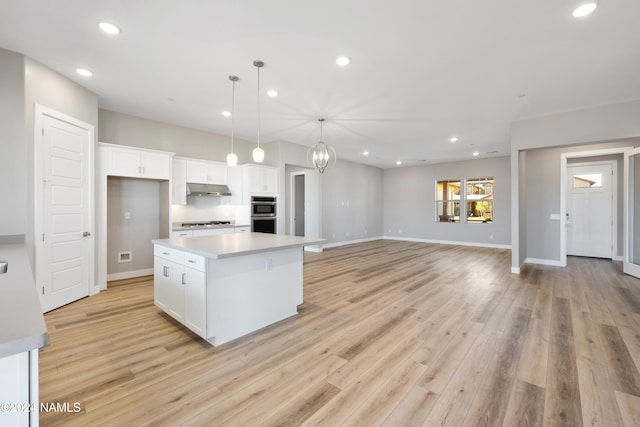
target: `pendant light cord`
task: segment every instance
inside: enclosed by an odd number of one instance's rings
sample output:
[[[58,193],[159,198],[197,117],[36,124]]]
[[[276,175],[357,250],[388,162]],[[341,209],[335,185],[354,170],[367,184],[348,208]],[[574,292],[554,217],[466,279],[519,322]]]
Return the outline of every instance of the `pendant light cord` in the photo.
[[[262,67],[257,67],[258,71],[258,77],[257,82],[258,90],[257,94],[258,108],[258,148],[260,147],[260,143],[261,125],[261,119],[260,98],[260,68]]]
[[[235,110],[235,85],[236,81],[232,79],[232,108],[231,110],[232,124],[231,140],[232,144],[231,151],[233,154],[234,148],[234,130]]]

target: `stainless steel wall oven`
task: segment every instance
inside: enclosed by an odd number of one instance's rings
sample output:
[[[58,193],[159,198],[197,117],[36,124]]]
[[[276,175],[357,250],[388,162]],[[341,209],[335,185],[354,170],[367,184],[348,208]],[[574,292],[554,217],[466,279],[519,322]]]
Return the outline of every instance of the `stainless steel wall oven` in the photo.
[[[252,196],[251,201],[251,213],[252,231],[265,233],[276,234],[277,206],[277,199],[273,196]]]

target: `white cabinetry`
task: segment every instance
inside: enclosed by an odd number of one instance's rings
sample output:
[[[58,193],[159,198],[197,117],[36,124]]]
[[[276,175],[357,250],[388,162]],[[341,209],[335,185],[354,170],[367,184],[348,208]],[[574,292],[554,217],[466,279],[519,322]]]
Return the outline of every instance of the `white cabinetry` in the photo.
[[[235,229],[235,231],[233,232],[238,233],[249,232],[251,231],[251,227],[249,226],[245,226],[241,227],[234,227]]]
[[[193,236],[208,236],[213,235],[230,234],[235,232],[235,228],[233,227],[227,227],[223,228],[203,229],[201,229],[193,230]]]
[[[187,180],[186,172],[187,170],[187,160],[179,158],[173,158],[172,181],[172,204],[187,205],[187,199],[186,186]]]
[[[39,421],[38,394],[38,349],[0,358],[0,405],[14,405],[0,412],[0,425],[5,426],[27,427],[37,425]],[[29,408],[35,408],[35,411],[30,411]]]
[[[180,322],[184,324],[201,337],[206,338],[206,265],[204,257],[165,247],[155,245],[154,277],[154,301],[157,306]]]
[[[227,165],[224,163],[195,160],[187,159],[186,181],[190,183],[215,184],[227,184]]]
[[[278,169],[274,167],[250,164],[248,165],[243,165],[243,183],[245,191],[245,198],[249,198],[253,194],[257,194],[276,195],[278,191]]]
[[[133,148],[129,148],[102,143],[101,145],[104,149],[103,153],[106,157],[106,174],[114,176],[133,177],[152,179],[167,180],[171,179],[171,163],[172,155],[169,153],[152,150]]]
[[[171,233],[170,237],[172,238],[179,237],[192,237],[193,235],[193,230],[173,230]]]

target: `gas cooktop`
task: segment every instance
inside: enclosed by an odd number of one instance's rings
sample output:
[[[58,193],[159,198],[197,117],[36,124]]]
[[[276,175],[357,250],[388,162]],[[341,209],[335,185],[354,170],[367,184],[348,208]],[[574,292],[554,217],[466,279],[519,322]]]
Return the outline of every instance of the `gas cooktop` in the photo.
[[[231,225],[231,221],[225,221],[213,220],[215,221],[210,221],[206,222],[202,221],[198,222],[190,222],[182,223],[181,226],[184,227],[212,227],[222,225]]]

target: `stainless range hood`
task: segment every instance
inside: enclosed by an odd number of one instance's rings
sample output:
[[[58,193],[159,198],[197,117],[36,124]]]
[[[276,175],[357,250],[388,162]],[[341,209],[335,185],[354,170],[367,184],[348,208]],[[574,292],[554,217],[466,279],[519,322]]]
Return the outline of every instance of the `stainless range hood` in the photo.
[[[210,196],[214,197],[225,196],[232,196],[231,191],[227,185],[211,184],[187,183],[187,195]]]

